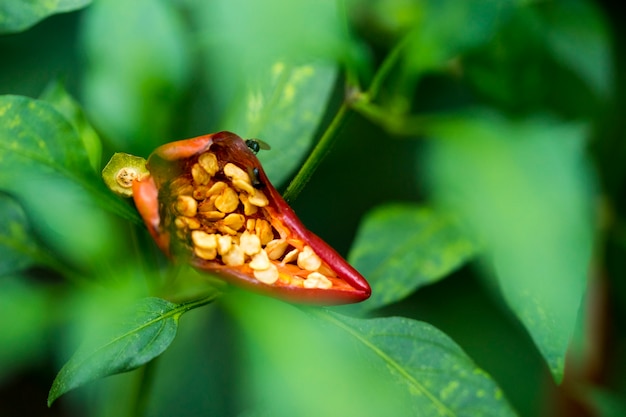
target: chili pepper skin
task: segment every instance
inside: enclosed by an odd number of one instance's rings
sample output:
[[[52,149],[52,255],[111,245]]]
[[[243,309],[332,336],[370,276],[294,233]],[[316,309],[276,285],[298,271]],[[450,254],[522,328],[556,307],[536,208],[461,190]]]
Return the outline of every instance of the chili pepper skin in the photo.
[[[133,182],[133,197],[137,208],[154,240],[164,253],[177,260],[187,259],[196,269],[221,276],[226,281],[262,293],[292,302],[321,305],[332,305],[359,302],[368,298],[372,292],[366,280],[334,250],[320,238],[305,228],[289,206],[271,184],[254,152],[244,140],[231,132],[221,132],[169,143],[156,149],[148,159],[147,166],[150,174]],[[219,219],[214,223],[200,216],[194,218],[181,228],[180,216],[175,218],[183,208],[172,209],[177,203],[177,198],[194,203],[190,198],[176,197],[176,190],[173,184],[184,183],[195,183],[191,173],[201,156],[208,153],[215,155],[219,169],[207,187],[221,179],[228,184],[223,174],[225,165],[232,170],[232,164],[245,172],[254,172],[254,178],[247,178],[253,192],[262,194],[267,199],[258,206],[249,206],[254,214],[244,216],[241,204],[232,212],[235,218],[245,217],[246,223],[251,219],[259,224],[264,220],[271,225],[271,233],[279,243],[288,242],[298,255],[298,260],[287,260],[289,253],[271,261],[271,268],[278,270],[280,278],[271,283],[261,282],[262,271],[257,271],[253,262],[245,262],[241,265],[237,262],[226,263],[225,256],[204,255],[193,239],[193,228],[205,230],[223,227]],[[319,287],[310,288],[316,281],[311,278],[322,276]],[[228,233],[213,233],[208,233],[228,240]],[[243,240],[242,234],[237,232],[233,239]],[[242,190],[238,197],[243,201],[246,197]],[[251,184],[263,184],[262,190]],[[269,252],[269,245],[259,251]],[[208,199],[199,203],[202,207]],[[315,269],[319,260],[322,265]],[[314,265],[309,268],[307,260]],[[196,207],[190,207],[191,214]],[[216,210],[212,212],[224,216]],[[199,235],[206,236],[200,232],[194,232]]]

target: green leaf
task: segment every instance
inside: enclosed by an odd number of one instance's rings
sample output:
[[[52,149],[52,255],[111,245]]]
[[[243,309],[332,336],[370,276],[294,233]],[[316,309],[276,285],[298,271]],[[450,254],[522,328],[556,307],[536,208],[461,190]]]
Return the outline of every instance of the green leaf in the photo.
[[[626,415],[626,404],[622,395],[602,388],[594,387],[586,389],[583,395],[591,405],[597,416],[602,417],[617,417]]]
[[[43,356],[50,341],[46,332],[55,319],[55,315],[51,313],[51,302],[46,289],[26,284],[24,277],[12,276],[1,276],[0,281],[0,318],[0,334],[2,334],[2,343],[0,343],[0,384],[15,371],[23,366],[33,366],[37,359]]]
[[[48,178],[59,177],[65,180],[70,180],[86,188],[96,197],[106,203],[106,207],[126,218],[134,220],[138,219],[136,212],[112,196],[91,166],[90,159],[83,141],[69,121],[50,103],[21,96],[0,96],[0,161],[2,168],[0,172],[0,188],[21,197],[26,196],[28,190],[24,189],[25,183]]]
[[[60,82],[57,81],[50,84],[40,98],[52,104],[56,110],[64,116],[67,121],[69,121],[82,141],[91,165],[94,171],[98,172],[100,168],[102,153],[102,145],[99,136],[89,123],[80,106],[68,93]]]
[[[51,15],[59,13],[67,12],[79,9],[91,3],[91,0],[57,0],[53,1],[45,0],[24,0],[20,1],[12,0],[0,0],[0,34],[22,31]]]
[[[99,206],[127,219],[140,221],[135,210],[120,200],[107,189],[92,168],[83,143],[70,123],[49,103],[20,96],[0,96],[0,190],[6,191],[17,199],[27,214],[33,228],[47,245],[79,265],[95,267],[101,258],[107,257],[124,248],[116,239],[114,219]]]
[[[567,118],[583,118],[596,117],[613,91],[614,77],[609,34],[604,20],[595,5],[585,0],[545,3],[535,2],[519,10],[498,33],[492,42],[469,54],[463,60],[463,77],[485,102],[486,97],[491,104],[513,114],[530,114],[538,109],[549,108],[551,112],[560,114]]]
[[[253,0],[219,0],[197,5],[198,13],[193,16],[205,42],[203,67],[217,112],[224,120],[216,129],[230,129],[244,138],[257,137],[272,145],[272,151],[258,153],[270,179],[276,185],[283,184],[301,163],[305,153],[311,146],[314,134],[320,123],[337,76],[337,62],[348,62],[353,47],[346,33],[339,3],[331,1],[301,0],[296,2],[286,2],[282,0],[271,0],[260,2]],[[227,24],[216,24],[212,22],[230,22]]]
[[[57,398],[71,390],[94,380],[118,373],[130,371],[146,363],[162,353],[172,342],[176,334],[179,317],[186,311],[185,307],[157,298],[147,298],[140,301],[121,321],[110,327],[100,330],[98,340],[91,340],[74,355],[61,370],[55,379],[51,388],[48,399],[48,405],[52,404]]]
[[[234,90],[247,79],[262,74],[275,63],[289,59],[291,63],[328,62],[344,61],[351,47],[345,29],[341,10],[338,4],[330,1],[302,0],[295,2],[286,2],[282,0],[267,0],[263,2],[252,0],[218,0],[197,5],[196,12],[192,17],[201,29],[201,36],[206,42],[205,52],[208,65],[205,66],[211,84],[220,82],[212,87],[217,91],[218,99],[227,103],[231,101]],[[214,22],[227,22],[227,24],[210,24]]]
[[[431,208],[408,204],[388,204],[379,207],[368,213],[360,227],[348,258],[351,264],[365,276],[372,287],[372,297],[359,305],[363,308],[374,309],[402,299],[420,287],[437,281],[452,272],[475,254],[476,248],[474,243],[460,231],[458,225],[450,218]]]
[[[410,71],[422,71],[437,68],[446,63],[452,58],[470,49],[489,41],[522,0],[516,0],[496,1],[492,0],[470,0],[462,2],[451,0],[428,0],[422,2],[421,19],[415,24],[415,28],[410,37],[405,56],[406,64]]]
[[[554,2],[544,7],[537,8],[537,14],[542,24],[545,35],[541,38],[554,55],[557,62],[567,66],[569,70],[574,72],[592,88],[596,94],[606,97],[611,93],[610,89],[613,81],[613,65],[611,57],[610,37],[605,19],[600,12],[596,4],[585,0],[577,0],[566,2]]]
[[[241,388],[244,398],[252,397],[254,408],[262,410],[273,416],[358,416],[367,417],[384,416],[457,416],[461,415],[500,416],[514,415],[502,392],[490,377],[475,365],[459,347],[445,335],[430,325],[403,318],[369,319],[359,320],[316,308],[302,309],[264,297],[242,292],[232,292],[223,301],[235,317],[243,335],[240,339],[244,349],[245,382]]]
[[[38,262],[42,257],[40,250],[23,210],[15,200],[4,194],[0,194],[0,252],[3,254],[0,258],[0,277],[9,273],[22,270]]]
[[[350,16],[364,33],[372,33],[377,35],[373,41],[391,44],[395,42],[420,22],[423,17],[425,6],[424,1],[408,0],[367,1],[357,0],[347,0],[346,5]]]
[[[358,416],[362,417],[395,416],[406,416],[408,407],[405,393],[392,384],[387,372],[381,373],[374,369],[363,355],[355,354],[354,341],[341,332],[292,305],[241,291],[229,293],[223,301],[235,317],[241,336],[237,337],[243,355],[241,369],[245,369],[245,375],[238,385],[240,402],[248,405],[252,410],[276,417]]]
[[[176,7],[169,1],[137,0],[130,2],[123,0],[109,0],[96,3],[86,11],[81,34],[87,62],[87,66],[83,80],[84,104],[94,125],[110,140],[115,149],[137,155],[147,156],[159,145],[172,140],[171,131],[175,117],[182,112],[180,100],[189,78],[190,61],[188,32]]]
[[[0,174],[0,187],[18,192],[20,176],[36,171],[43,173],[58,172],[70,177],[81,178],[96,177],[90,169],[89,159],[81,140],[70,123],[48,103],[24,97],[7,95],[0,97],[0,160],[2,167]]]
[[[339,328],[351,337],[359,350],[370,359],[368,365],[376,369],[379,374],[389,374],[395,382],[395,389],[403,391],[409,395],[412,409],[411,415],[430,416],[515,416],[514,412],[500,389],[490,376],[476,365],[454,341],[430,324],[399,317],[370,319],[356,319],[330,312],[319,311],[316,315]]]
[[[2,255],[0,259],[0,276],[23,270],[34,265],[44,266],[54,269],[58,272],[66,272],[67,270],[54,255],[49,252],[42,244],[34,232],[28,219],[23,209],[16,200],[5,194],[0,193],[0,251]]]
[[[437,139],[433,142],[427,165],[434,194],[441,203],[461,216],[469,229],[484,243],[487,265],[492,265],[506,300],[527,329],[547,362],[556,381],[562,380],[565,355],[573,334],[586,283],[591,254],[593,231],[592,191],[594,182],[584,150],[585,129],[581,125],[566,124],[546,118],[510,121],[492,114],[476,113],[441,120],[429,126],[429,135]]]
[[[226,130],[230,130],[245,138],[260,138],[272,146],[271,151],[261,151],[258,155],[270,180],[277,185],[286,181],[299,165],[312,144],[316,130],[324,114],[337,74],[336,68],[331,65],[320,63],[293,65],[280,61],[275,63],[258,77],[249,79],[245,89],[246,93],[245,97],[233,106],[228,119],[224,125]]]
[[[77,337],[84,343],[63,367],[54,381],[49,394],[48,403],[50,404],[63,394],[96,379],[132,370],[146,363],[162,353],[170,345],[177,333],[179,319],[186,312],[213,302],[220,294],[216,289],[205,290],[202,297],[186,303],[176,304],[158,298],[150,297],[137,301],[136,295],[139,291],[144,292],[145,288],[140,289],[132,279],[137,273],[128,269],[120,278],[129,278],[119,281],[123,284],[112,291],[100,291],[89,293],[80,293],[71,305],[78,320]]]
[[[460,2],[453,0],[418,0],[407,6],[390,4],[390,13],[407,8],[408,22],[390,18],[391,22],[385,22],[386,18],[374,18],[386,32],[401,32],[403,36],[397,41],[370,88],[369,92],[377,96],[382,82],[386,84],[386,95],[380,98],[385,101],[381,106],[386,113],[380,122],[392,130],[405,131],[406,127],[402,128],[403,118],[411,111],[414,92],[419,80],[427,72],[443,71],[447,72],[458,71],[461,63],[459,59],[473,50],[492,41],[500,29],[510,18],[524,0],[468,0]],[[369,116],[376,119],[381,117],[368,109]],[[376,12],[372,9],[367,12],[374,17]],[[389,76],[389,71],[393,67],[393,76]]]

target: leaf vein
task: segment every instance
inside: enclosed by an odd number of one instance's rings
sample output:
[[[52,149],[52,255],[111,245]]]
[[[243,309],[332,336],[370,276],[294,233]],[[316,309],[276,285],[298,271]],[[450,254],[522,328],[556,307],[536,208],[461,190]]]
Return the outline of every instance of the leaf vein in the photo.
[[[352,328],[346,325],[339,320],[333,317],[329,314],[316,311],[317,315],[331,322],[355,338],[378,356],[403,377],[416,389],[427,397],[442,414],[454,417],[455,413],[410,374],[395,360],[384,351],[367,339],[363,334]]]

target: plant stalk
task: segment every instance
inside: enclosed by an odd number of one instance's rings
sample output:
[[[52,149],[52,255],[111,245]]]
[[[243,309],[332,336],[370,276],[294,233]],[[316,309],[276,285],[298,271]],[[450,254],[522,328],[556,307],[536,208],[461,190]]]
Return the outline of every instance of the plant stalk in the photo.
[[[412,33],[408,33],[392,50],[386,57],[375,74],[366,93],[361,93],[358,85],[350,83],[357,83],[353,77],[349,77],[346,97],[327,129],[283,194],[283,198],[289,203],[296,199],[330,150],[344,123],[351,110],[363,112],[371,111],[368,105],[377,95],[382,85],[401,55],[402,51],[411,38]]]
[[[146,415],[148,409],[150,394],[154,381],[158,356],[144,365],[139,371],[137,383],[137,392],[136,399],[130,408],[131,416],[140,417]],[[216,291],[205,297],[186,303],[181,304],[172,312],[179,317],[186,312],[199,307],[209,304],[215,300],[221,293]]]
[[[315,171],[329,151],[337,135],[344,123],[349,110],[348,104],[345,101],[341,106],[328,127],[317,144],[283,194],[283,198],[289,203],[296,198],[310,179]]]

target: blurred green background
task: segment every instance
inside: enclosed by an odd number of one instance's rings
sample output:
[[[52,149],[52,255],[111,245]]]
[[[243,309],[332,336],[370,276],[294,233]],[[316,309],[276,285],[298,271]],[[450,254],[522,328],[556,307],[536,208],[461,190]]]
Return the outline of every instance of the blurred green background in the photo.
[[[161,143],[226,129],[271,143],[273,150],[259,154],[274,184],[283,191],[348,94],[359,84],[365,91],[399,43],[406,44],[370,103],[354,107],[325,159],[292,206],[305,224],[344,255],[366,267],[366,259],[357,258],[355,240],[369,211],[387,203],[434,204],[459,216],[488,255],[464,265],[471,253],[445,274],[420,281],[412,269],[403,294],[391,300],[340,311],[383,317],[404,316],[432,324],[455,340],[479,366],[494,377],[518,415],[621,415],[626,397],[626,335],[625,236],[626,124],[626,35],[617,1],[423,1],[419,0],[283,1],[106,0],[73,12],[51,16],[21,32],[0,35],[0,93],[40,97],[46,90],[52,98],[58,81],[77,101],[102,142],[102,163],[118,150],[145,157]],[[262,303],[237,294],[216,305],[193,311],[182,319],[179,335],[154,368],[108,378],[69,394],[49,410],[44,403],[52,380],[99,314],[98,307],[112,302],[110,293],[84,291],[84,284],[64,280],[62,268],[29,267],[29,261],[2,271],[0,371],[0,415],[95,416],[124,415],[142,372],[152,372],[147,416],[233,416],[274,415],[257,409],[258,398],[273,397],[262,384],[280,383],[289,370],[274,368],[262,349],[281,349],[285,332],[298,333],[298,320],[260,331],[242,315],[250,306],[261,306],[256,321],[294,314],[287,306]],[[131,243],[128,222],[97,209],[78,216],[62,213],[68,203],[86,204],[77,190],[56,188],[51,178],[42,194],[35,193],[26,215],[34,234],[53,260],[80,270],[82,277],[116,289],[109,292],[132,299],[149,291],[141,277],[163,263],[144,233]],[[584,293],[600,318],[583,326],[587,313],[580,314],[571,355],[573,382],[557,387],[550,375],[564,365],[552,354],[567,345],[570,332],[529,325],[536,317],[521,294],[539,289],[546,298],[565,300],[551,313],[567,322],[577,319],[577,299]],[[297,397],[279,412],[298,416],[304,403],[311,415],[330,415],[328,409]],[[381,414],[395,394],[387,392],[369,410],[337,406],[334,411]],[[7,216],[26,216],[4,194]],[[298,350],[316,333],[301,329],[303,337],[292,337]],[[134,245],[147,248],[145,259],[132,259]],[[337,381],[345,384],[368,376],[367,370]],[[58,225],[76,227],[63,236]],[[372,287],[394,284],[384,277]],[[0,0],[0,14],[4,9],[12,0]],[[254,340],[258,333],[269,334],[265,341]],[[253,394],[241,397],[242,385]],[[304,366],[299,372],[319,375]],[[564,278],[546,283],[545,276]],[[377,387],[365,384],[358,393]],[[284,387],[286,395],[301,394]],[[286,367],[295,362],[287,354]]]

